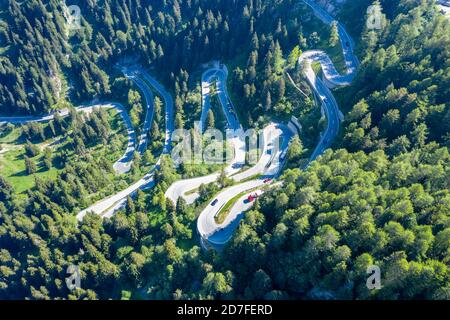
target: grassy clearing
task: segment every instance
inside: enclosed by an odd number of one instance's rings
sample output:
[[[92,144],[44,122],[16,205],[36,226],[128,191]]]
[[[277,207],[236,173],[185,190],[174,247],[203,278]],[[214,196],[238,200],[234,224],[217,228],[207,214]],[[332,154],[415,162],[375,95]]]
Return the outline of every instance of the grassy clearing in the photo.
[[[25,164],[25,153],[24,142],[21,136],[21,128],[17,126],[11,131],[0,138],[0,175],[6,179],[13,187],[16,193],[24,196],[26,191],[32,189],[35,185],[35,177],[46,180],[48,179],[55,180],[63,168],[54,165],[48,170],[44,167],[43,158],[43,152],[31,159],[36,163],[37,171],[34,175],[27,175]],[[112,131],[116,138],[121,139],[121,144],[122,148],[111,150],[110,146],[98,145],[90,149],[93,157],[106,157],[113,162],[120,158],[126,146],[127,138],[118,134],[123,132],[124,127],[121,118],[115,109],[109,109],[107,112],[109,117]],[[61,135],[52,139],[36,144],[42,151],[47,147],[51,148],[56,152],[65,148],[67,143]],[[62,138],[62,142],[53,146],[49,146],[53,142],[58,140]],[[74,157],[74,154],[69,155]]]
[[[343,55],[342,48],[340,41],[334,47],[330,46],[329,38],[330,36],[330,26],[324,23],[314,15],[309,23],[305,25],[304,31],[306,36],[314,32],[318,34],[320,41],[313,47],[307,49],[321,49],[327,53],[335,66],[337,71],[342,74],[346,72],[346,67],[345,60]]]
[[[337,71],[341,74],[345,74],[347,69],[343,53],[342,44],[341,46],[340,40],[337,45],[333,47],[329,46],[328,46],[325,50],[334,64],[335,67]]]
[[[14,128],[13,130],[3,135],[0,135],[0,144],[16,144],[19,139],[21,134],[21,130],[18,128]]]
[[[98,145],[93,149],[101,152],[103,156],[109,160],[114,163],[116,161],[121,158],[128,145],[128,134],[127,128],[124,123],[122,118],[116,109],[112,108],[107,110],[110,125],[114,141],[119,138],[120,142],[118,145],[121,147],[112,149],[110,145],[106,146]],[[115,143],[112,144],[116,145]]]
[[[329,38],[330,26],[322,24],[321,22],[322,26],[319,30],[319,35],[321,40],[317,46],[317,48],[324,50],[328,54],[336,69],[339,73],[344,74],[346,71],[346,65],[341,44],[339,40],[335,46],[330,46]]]
[[[225,127],[227,123],[226,115],[225,114],[222,107],[221,103],[220,103],[218,95],[213,95],[211,101],[212,108],[211,109],[213,113],[215,121],[215,127],[223,132],[225,132]]]
[[[183,167],[181,172],[182,174],[183,179],[189,179],[203,176],[208,175],[212,173],[220,171],[221,169],[225,167],[225,165],[221,164],[213,164],[198,163],[194,164],[183,164]]]
[[[0,173],[13,187],[17,194],[24,194],[25,191],[34,187],[35,183],[35,176],[44,179],[56,179],[59,170],[53,167],[49,170],[45,169],[43,163],[43,153],[31,159],[36,162],[37,172],[33,175],[28,175],[26,171],[25,163],[24,159],[25,153],[24,147],[19,144],[14,144],[4,143],[5,139],[7,141],[14,139],[12,138],[18,134],[15,132],[21,129],[14,129],[12,132],[2,139],[1,145],[4,151],[0,153]],[[44,143],[38,145],[43,149]]]
[[[245,179],[241,181],[240,182],[240,183],[244,183],[250,181],[258,179],[262,177],[262,175],[263,174],[260,173],[256,174]]]
[[[247,111],[246,113],[244,106],[239,102],[243,99],[236,94],[233,89],[233,85],[232,72],[238,67],[244,69],[246,65],[248,57],[247,48],[242,53],[238,55],[233,59],[226,62],[226,64],[229,74],[227,80],[227,91],[229,96],[235,107],[236,112],[239,120],[241,124],[245,127],[249,127]]]
[[[154,99],[158,98],[161,103],[161,108],[162,116],[159,122],[156,119],[155,110],[151,111],[153,112],[153,121],[157,121],[156,122],[159,128],[159,135],[158,139],[154,140],[149,139],[148,142],[147,149],[150,150],[154,157],[158,157],[161,153],[164,145],[165,139],[165,130],[166,126],[165,119],[165,115],[164,117],[166,107],[164,98],[153,86],[149,81],[143,77],[139,78],[146,84],[152,93]],[[143,106],[146,105],[145,101],[145,96],[143,92],[139,90],[140,95],[141,94]],[[140,125],[136,127],[136,131],[140,134],[142,129]],[[153,127],[153,122],[148,130],[150,134]],[[144,109],[144,120],[147,113]],[[153,110],[154,108],[154,101],[149,102],[153,105]]]
[[[237,171],[228,177],[231,178],[251,168],[251,166],[250,165],[246,163],[247,164],[245,164]]]
[[[316,75],[319,75],[321,71],[321,66],[319,62],[318,61],[314,61],[311,63],[311,67]]]
[[[191,195],[198,192],[199,190],[199,188],[195,188],[191,190],[189,190],[189,191],[184,194],[186,195]]]
[[[55,179],[59,171],[57,168],[51,168],[50,170],[46,170],[43,165],[43,153],[31,159],[36,162],[37,170],[36,175],[28,175],[26,171],[24,156],[25,156],[25,150],[23,146],[24,141],[21,141],[21,130],[19,127],[15,127],[12,131],[0,138],[0,145],[2,150],[0,152],[0,174],[13,186],[16,193],[21,194],[35,186],[35,176],[44,179]],[[52,141],[47,141],[37,145],[42,149]]]

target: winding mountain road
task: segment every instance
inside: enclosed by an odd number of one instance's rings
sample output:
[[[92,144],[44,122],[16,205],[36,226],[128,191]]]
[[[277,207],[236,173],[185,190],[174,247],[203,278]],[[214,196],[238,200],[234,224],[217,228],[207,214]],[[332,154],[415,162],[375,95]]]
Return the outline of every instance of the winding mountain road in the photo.
[[[354,41],[348,34],[342,24],[337,22],[339,37],[347,69],[344,75],[339,74],[330,58],[324,51],[318,50],[312,50],[304,52],[299,59],[299,64],[306,63],[307,67],[304,71],[304,75],[315,95],[319,100],[326,115],[327,121],[327,127],[314,151],[311,156],[310,162],[314,160],[328,148],[339,133],[339,129],[340,121],[343,117],[338,105],[330,89],[339,86],[345,86],[350,85],[354,78],[359,64],[358,60],[354,53]],[[311,0],[301,0],[311,7],[316,16],[323,22],[330,25],[335,21],[333,17],[320,7],[318,4]],[[320,63],[323,74],[322,80],[316,76],[311,66],[314,61]]]
[[[106,218],[112,216],[126,205],[128,196],[132,197],[136,194],[138,190],[146,190],[154,186],[154,172],[159,168],[160,158],[155,166],[142,178],[125,189],[114,195],[104,199],[85,209],[77,214],[77,220],[81,221],[87,213],[91,212]],[[166,129],[165,142],[162,154],[166,154],[170,152],[171,148],[171,137],[174,127],[174,118],[173,101],[172,97],[164,88],[161,84],[160,84],[142,68],[132,70],[134,79],[140,78],[139,82],[142,86],[142,89],[149,90],[148,86],[143,84],[149,83],[157,93],[162,97],[165,108]],[[151,113],[155,112],[153,106],[146,109],[151,111]],[[149,123],[150,127],[144,127],[144,130],[149,130],[151,126],[151,121]],[[146,97],[150,97],[150,94],[146,94]]]
[[[160,83],[151,76],[141,67],[134,67],[128,68],[124,67],[122,72],[130,79],[135,82],[135,83],[144,94],[146,105],[146,115],[139,139],[139,144],[137,150],[140,154],[144,153],[148,144],[148,133],[151,128],[154,116],[154,97],[151,88],[161,97],[163,98],[163,102],[166,107],[165,124],[166,122],[165,139],[163,154],[169,153],[171,144],[171,136],[174,129],[174,121],[173,100],[171,96]]]
[[[246,201],[247,197],[255,192],[263,193],[265,185],[270,185],[272,180],[280,175],[283,165],[284,158],[293,134],[285,125],[272,123],[262,130],[263,144],[259,159],[255,165],[246,170],[241,170],[246,158],[246,136],[237,116],[235,109],[227,92],[226,81],[228,73],[226,68],[222,65],[207,70],[202,76],[202,113],[200,119],[200,131],[203,132],[208,112],[211,107],[211,86],[215,83],[218,97],[230,129],[233,133],[230,140],[234,150],[231,164],[225,168],[225,174],[234,181],[235,185],[220,191],[201,213],[197,222],[197,229],[201,237],[202,246],[219,249],[228,242],[244,213],[251,208],[252,202]],[[304,75],[325,113],[327,120],[327,126],[310,158],[310,162],[314,160],[328,148],[338,134],[342,116],[337,103],[330,89],[351,84],[358,66],[358,60],[353,51],[354,43],[342,25],[338,22],[338,32],[347,69],[346,73],[342,75],[337,71],[328,55],[324,51],[314,50],[304,52],[299,59],[299,63],[306,65]],[[168,154],[171,149],[171,136],[174,129],[174,114],[172,97],[158,82],[141,68],[123,69],[124,74],[136,83],[144,95],[146,102],[146,116],[140,135],[138,145],[134,130],[126,110],[120,104],[106,104],[119,111],[127,127],[129,140],[124,156],[113,165],[117,173],[123,173],[129,170],[135,148],[141,153],[145,151],[154,113],[152,89],[163,98],[165,107],[166,133],[163,154]],[[118,193],[100,201],[79,213],[76,217],[80,222],[87,213],[91,212],[108,218],[125,206],[128,196],[132,196],[139,190],[151,188],[154,184],[154,171],[159,168],[160,159],[157,164],[140,180]],[[166,192],[166,197],[175,202],[182,196],[188,203],[194,202],[198,195],[195,191],[200,185],[217,181],[219,172],[207,176],[175,182]],[[0,122],[19,123],[49,121],[54,118],[54,114],[38,117],[16,117],[0,118]],[[335,20],[312,0],[301,0],[314,10],[315,15],[325,23],[330,24]],[[232,205],[223,223],[217,223],[215,218],[226,204],[239,195],[237,202]],[[315,74],[311,66],[314,61],[320,63],[323,74],[322,80]],[[89,112],[94,106],[76,108],[80,111]],[[59,114],[65,117],[70,111],[62,109]],[[282,140],[281,146],[275,142]]]
[[[239,221],[243,217],[242,213],[250,208],[252,204],[246,202],[247,197],[241,197],[226,216],[222,223],[216,223],[216,217],[224,206],[232,199],[238,195],[247,192],[253,193],[257,192],[262,194],[263,190],[261,188],[272,183],[273,179],[277,178],[281,172],[283,164],[282,154],[286,152],[291,138],[293,134],[286,126],[272,123],[264,129],[264,141],[263,150],[258,162],[254,166],[247,170],[231,177],[235,183],[239,183],[228,188],[217,194],[214,198],[201,213],[197,222],[197,229],[202,238],[202,243],[206,248],[208,244],[217,248],[217,245],[226,243],[230,238]],[[279,148],[273,143],[281,140],[282,142]],[[260,178],[250,179],[255,176]]]
[[[229,142],[233,145],[233,158],[230,164],[224,170],[228,176],[232,175],[240,171],[240,167],[245,163],[245,137],[243,137],[243,132],[239,123],[235,119],[236,114],[232,105],[227,101],[228,97],[226,93],[226,82],[227,72],[219,67],[209,69],[202,74],[202,112],[199,127],[199,131],[203,134],[207,114],[211,107],[211,87],[214,81],[216,81],[218,94],[222,109],[227,118],[228,124],[233,135]],[[190,193],[188,192],[198,189],[201,184],[208,184],[217,180],[220,174],[214,173],[209,175],[185,180],[177,181],[169,187],[165,194],[172,202],[176,203],[179,197],[183,197],[188,204],[192,204],[199,196],[198,192]]]
[[[137,148],[137,152],[142,155],[145,151],[147,147],[148,143],[148,133],[151,127],[153,119],[154,113],[154,98],[153,94],[151,90],[145,81],[141,78],[140,74],[136,71],[131,73],[130,74],[128,70],[124,69],[123,73],[127,76],[126,77],[133,81],[140,90],[144,95],[146,106],[145,110],[146,112],[144,121],[139,137]]]
[[[172,134],[174,130],[175,124],[174,106],[173,99],[171,95],[155,78],[150,75],[142,68],[140,71],[145,80],[148,82],[163,100],[163,103],[165,107],[165,126],[166,124],[165,133],[165,140],[162,154],[169,154],[171,150],[172,138]]]
[[[263,145],[262,157],[254,166],[247,170],[241,171],[246,159],[246,138],[248,137],[239,122],[234,108],[226,90],[226,84],[227,72],[225,68],[214,67],[204,72],[202,76],[202,112],[200,121],[199,130],[203,132],[207,114],[211,107],[211,87],[214,82],[216,83],[217,94],[223,111],[226,117],[228,125],[227,135],[231,138],[227,140],[233,147],[233,157],[228,165],[224,170],[226,175],[237,182],[259,175],[263,175],[274,167],[266,167],[269,161],[275,157],[266,155],[268,144],[273,143],[283,135],[287,138],[291,134],[287,127],[282,125],[271,124],[263,130]],[[217,172],[206,176],[178,181],[172,184],[168,189],[164,195],[176,204],[179,197],[183,197],[188,204],[192,204],[199,196],[198,192],[194,192],[203,184],[208,184],[216,181],[219,177],[220,173]],[[283,146],[287,149],[287,143]],[[276,165],[276,161],[273,161],[273,165]],[[285,142],[290,139],[284,139]]]
[[[327,120],[327,127],[322,135],[318,144],[312,154],[309,163],[313,161],[327,149],[338,135],[340,122],[343,116],[335,99],[330,89],[339,86],[345,86],[350,85],[356,73],[359,62],[353,52],[354,42],[348,34],[342,24],[338,23],[338,31],[347,70],[343,75],[339,74],[330,58],[323,50],[313,50],[304,52],[299,59],[299,64],[306,63],[304,75],[325,113]],[[260,188],[265,184],[258,180],[253,180],[229,188],[220,193],[203,211],[198,218],[197,229],[201,237],[201,243],[203,247],[219,250],[230,240],[245,212],[252,207],[252,202],[247,201],[247,197],[255,192],[265,192]],[[316,16],[326,24],[332,24],[334,19],[313,1],[309,0],[302,1],[312,8]],[[215,221],[216,217],[229,200],[250,190],[252,191],[242,195],[231,208],[224,222],[220,225]],[[315,74],[311,66],[314,61],[320,63],[323,74],[322,80]]]
[[[226,89],[226,82],[228,73],[225,66],[217,65],[203,72],[202,79],[202,111],[200,119],[199,131],[204,132],[207,114],[211,107],[212,86],[215,84],[214,94],[218,96],[220,104],[227,121],[228,127],[227,133],[228,141],[233,147],[233,158],[224,170],[226,175],[234,181],[235,185],[225,189],[216,196],[201,213],[197,222],[197,229],[202,238],[202,243],[206,248],[210,236],[214,236],[216,242],[226,242],[235,227],[239,212],[235,210],[231,211],[225,218],[223,223],[219,224],[215,221],[215,217],[230,199],[244,192],[260,188],[267,184],[281,172],[282,166],[281,155],[287,151],[289,142],[293,134],[286,125],[271,123],[265,127],[260,135],[262,147],[258,161],[250,168],[244,171],[242,168],[246,161],[247,146],[246,139],[251,136],[251,132],[245,132],[238,119],[237,114]],[[188,204],[193,203],[199,196],[198,192],[194,192],[203,184],[213,183],[218,180],[220,173],[214,173],[209,175],[175,182],[168,189],[164,195],[175,203],[182,196]],[[280,146],[279,141],[283,141]]]
[[[87,106],[82,106],[74,108],[79,112],[90,113],[96,108],[115,108],[121,116],[127,128],[128,142],[126,150],[124,154],[113,166],[116,173],[121,174],[128,172],[130,169],[134,154],[138,145],[137,151],[142,154],[146,149],[148,137],[148,131],[150,130],[154,113],[153,102],[153,94],[149,86],[150,86],[162,97],[165,108],[165,119],[166,125],[165,142],[162,154],[168,154],[171,149],[171,136],[174,129],[174,119],[173,100],[170,94],[151,76],[142,68],[134,67],[132,68],[122,68],[123,73],[135,83],[144,94],[146,102],[146,117],[140,134],[139,145],[137,142],[136,134],[129,116],[126,110],[121,104],[115,103],[109,103]],[[81,221],[87,213],[92,212],[103,217],[110,217],[116,212],[124,207],[127,201],[128,196],[134,196],[139,189],[145,190],[154,186],[154,171],[159,168],[160,161],[159,159],[155,166],[142,178],[125,189],[92,205],[78,213],[76,217],[78,221]],[[67,116],[71,112],[67,108],[51,114],[40,116],[12,117],[0,117],[0,123],[24,124],[30,122],[47,122],[54,119],[56,113],[63,117]]]

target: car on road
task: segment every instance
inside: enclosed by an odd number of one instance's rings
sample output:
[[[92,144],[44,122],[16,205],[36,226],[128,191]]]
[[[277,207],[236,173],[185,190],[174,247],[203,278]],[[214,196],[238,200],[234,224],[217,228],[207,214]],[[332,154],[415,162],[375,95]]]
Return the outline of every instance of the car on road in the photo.
[[[272,180],[273,179],[267,178],[263,180],[263,183],[270,183]]]
[[[260,190],[259,190],[254,193],[255,194],[250,194],[244,202],[249,203],[253,202],[254,201],[263,194],[262,193]]]
[[[218,202],[218,199],[215,199],[211,204],[211,206],[215,206]]]
[[[243,167],[245,165],[242,163],[234,163],[232,166],[233,169],[239,169]]]
[[[285,152],[284,150],[280,156],[280,161],[284,161],[286,157],[287,153],[287,150],[285,150]]]

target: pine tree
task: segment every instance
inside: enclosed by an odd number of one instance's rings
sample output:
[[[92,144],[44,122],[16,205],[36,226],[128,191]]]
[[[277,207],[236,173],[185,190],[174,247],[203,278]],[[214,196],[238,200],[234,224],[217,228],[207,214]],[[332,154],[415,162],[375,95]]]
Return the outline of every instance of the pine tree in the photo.
[[[136,209],[135,206],[133,199],[129,196],[127,198],[126,207],[126,211],[127,215],[131,215],[134,214]]]
[[[330,30],[329,44],[331,47],[335,47],[338,44],[339,38],[338,28],[337,21],[333,21],[331,25]]]
[[[28,156],[24,156],[26,171],[27,174],[30,175],[36,173],[37,169],[36,164],[34,161],[35,160],[30,159]]]
[[[267,91],[265,103],[265,111],[269,111],[271,108],[272,101],[271,100],[271,95],[270,91]]]
[[[211,109],[208,111],[207,118],[207,127],[210,128],[215,128],[215,121],[213,111]]]

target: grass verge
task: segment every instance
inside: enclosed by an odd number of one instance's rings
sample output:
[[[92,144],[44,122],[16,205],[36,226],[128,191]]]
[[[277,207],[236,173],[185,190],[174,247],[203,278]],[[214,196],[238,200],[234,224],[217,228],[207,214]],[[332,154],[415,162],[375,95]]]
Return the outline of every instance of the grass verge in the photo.
[[[232,198],[225,204],[214,218],[216,223],[218,224],[222,224],[225,220],[228,215],[229,214],[232,207],[241,197],[258,189],[260,189],[260,187],[259,187],[244,191]]]

